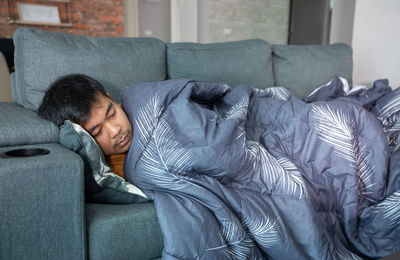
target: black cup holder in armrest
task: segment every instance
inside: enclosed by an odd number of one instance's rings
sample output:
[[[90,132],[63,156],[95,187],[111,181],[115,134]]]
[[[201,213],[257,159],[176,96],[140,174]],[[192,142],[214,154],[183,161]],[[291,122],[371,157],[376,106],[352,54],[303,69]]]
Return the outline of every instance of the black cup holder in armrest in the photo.
[[[20,149],[12,150],[5,152],[1,154],[1,157],[6,158],[26,157],[30,157],[44,155],[48,154],[51,152],[47,149],[39,148],[23,148],[25,149]]]

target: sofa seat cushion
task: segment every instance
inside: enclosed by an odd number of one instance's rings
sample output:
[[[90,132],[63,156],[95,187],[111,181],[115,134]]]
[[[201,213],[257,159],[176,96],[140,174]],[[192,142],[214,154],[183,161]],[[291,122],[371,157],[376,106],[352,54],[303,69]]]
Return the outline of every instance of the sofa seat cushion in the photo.
[[[304,97],[311,93],[314,89],[328,82],[334,76],[340,76],[347,79],[350,84],[352,81],[352,48],[345,44],[339,43],[330,45],[275,45],[272,47],[273,55],[273,63],[275,86],[280,86],[288,88],[293,94],[300,98]]]
[[[202,44],[200,43],[171,43],[167,45],[167,57],[168,75],[170,79],[183,78],[193,78],[221,82],[225,83],[233,87],[242,84],[264,89],[273,86],[272,60],[270,44],[263,40],[259,39],[246,40],[230,42]]]
[[[127,259],[153,259],[161,256],[163,247],[163,243],[161,231],[158,222],[155,208],[152,202],[147,203],[118,205],[86,203],[87,222],[88,244],[88,258],[98,260],[105,259],[109,260],[116,259],[120,260]]]
[[[15,81],[13,86],[13,100],[32,110],[37,110],[42,100],[45,91],[53,81],[66,74],[77,73],[85,74],[94,78],[104,85],[113,98],[119,101],[119,92],[123,87],[140,82],[160,81],[166,79],[166,44],[159,40],[154,38],[108,38],[92,37],[53,32],[32,28],[18,28],[14,34],[15,52]]]

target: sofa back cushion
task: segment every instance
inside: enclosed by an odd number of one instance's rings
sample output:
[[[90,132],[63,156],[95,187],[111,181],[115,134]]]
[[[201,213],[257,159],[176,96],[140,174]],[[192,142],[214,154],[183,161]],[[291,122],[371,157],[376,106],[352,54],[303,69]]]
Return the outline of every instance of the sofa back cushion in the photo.
[[[37,110],[41,103],[44,93],[51,83],[61,76],[73,73],[85,74],[98,80],[115,99],[119,101],[119,92],[125,86],[140,82],[160,81],[166,79],[166,45],[162,41],[152,38],[105,38],[82,36],[47,31],[31,28],[18,28],[14,34],[15,52],[15,79],[13,86],[13,100],[29,109]]]
[[[287,88],[295,95],[301,98],[306,96],[311,93],[314,89],[326,83],[335,75],[343,77],[347,79],[350,84],[352,81],[352,48],[345,44],[340,43],[329,45],[275,45],[272,47],[273,57],[273,67],[275,83],[276,86],[282,86]]]
[[[243,84],[259,88],[265,88],[273,86],[272,60],[271,51],[271,45],[265,41],[260,39],[245,40],[232,42],[214,43],[205,44],[197,43],[171,43],[167,45],[167,57],[168,77],[172,79],[181,78],[192,78],[222,82],[227,84],[232,87]]]

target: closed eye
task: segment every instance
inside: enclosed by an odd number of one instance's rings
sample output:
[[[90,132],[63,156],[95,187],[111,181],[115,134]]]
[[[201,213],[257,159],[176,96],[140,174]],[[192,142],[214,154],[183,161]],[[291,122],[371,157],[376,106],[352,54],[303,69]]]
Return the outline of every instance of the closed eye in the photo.
[[[102,131],[102,129],[101,129],[94,134],[91,135],[94,137],[94,138],[100,135],[101,135]]]
[[[114,106],[113,102],[109,102],[104,117],[105,120],[109,120],[113,118],[115,116],[117,111],[116,110]],[[89,133],[94,137],[96,137],[102,134],[102,123],[99,123],[88,130]],[[94,130],[99,129],[97,132]]]
[[[109,115],[109,119],[114,117],[116,114],[116,112],[115,107],[113,113]]]

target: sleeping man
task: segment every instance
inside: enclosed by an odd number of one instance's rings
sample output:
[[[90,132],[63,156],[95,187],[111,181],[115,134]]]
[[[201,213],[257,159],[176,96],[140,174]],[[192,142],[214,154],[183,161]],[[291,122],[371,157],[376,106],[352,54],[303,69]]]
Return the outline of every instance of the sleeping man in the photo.
[[[372,89],[348,90],[343,80],[337,77],[303,100],[299,100],[283,88],[256,89],[246,86],[230,87],[224,84],[186,79],[137,84],[123,89],[121,93],[122,107],[110,97],[98,81],[83,75],[67,75],[54,82],[46,93],[39,111],[40,115],[60,125],[67,119],[84,127],[96,140],[105,154],[127,153],[124,169],[127,180],[142,188],[145,193],[154,200],[164,238],[163,259],[349,259],[378,258],[400,249],[400,119],[400,91],[392,91],[385,81],[377,81]]]
[[[125,113],[119,104],[114,101],[99,82],[94,79],[84,75],[76,74],[72,74],[61,78],[54,82],[48,90],[43,100],[38,112],[41,116],[59,125],[61,125],[66,119],[79,124],[85,128],[95,139],[106,155],[126,152],[129,148],[132,140],[132,127]]]

